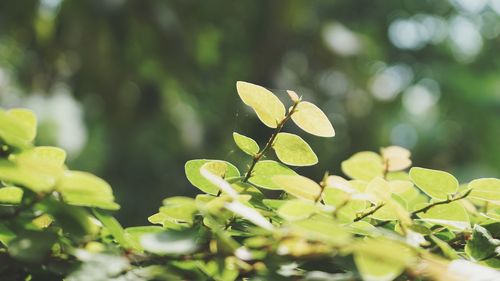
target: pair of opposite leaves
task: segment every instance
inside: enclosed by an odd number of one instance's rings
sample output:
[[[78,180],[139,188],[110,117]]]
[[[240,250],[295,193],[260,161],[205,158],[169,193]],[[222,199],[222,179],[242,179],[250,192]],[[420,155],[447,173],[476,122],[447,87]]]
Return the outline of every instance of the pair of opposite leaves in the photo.
[[[267,126],[272,128],[276,128],[284,122],[286,118],[284,105],[273,93],[263,87],[249,83],[239,81],[237,84],[237,90],[240,97],[246,105],[250,106],[256,113],[259,119]],[[289,110],[288,114],[297,126],[311,134],[322,137],[333,137],[335,133],[332,125],[325,114],[315,105],[309,102],[302,102],[294,91],[287,91],[294,104]],[[300,137],[293,134],[279,132],[272,146],[278,157],[283,163],[294,166],[307,166],[316,164],[318,160],[316,155],[307,143]],[[253,139],[237,133],[233,133],[233,138],[239,148],[244,152],[252,156],[258,155],[260,147]]]
[[[247,82],[238,81],[236,85],[238,94],[244,103],[252,108],[256,113],[259,119],[267,126],[271,128],[276,128],[285,119],[286,113],[285,107],[281,101],[270,91],[263,87]],[[287,91],[293,102],[297,104],[291,118],[295,124],[305,131],[311,134],[322,137],[333,137],[335,134],[334,128],[324,113],[315,105],[309,102],[301,101],[295,92],[291,91]]]

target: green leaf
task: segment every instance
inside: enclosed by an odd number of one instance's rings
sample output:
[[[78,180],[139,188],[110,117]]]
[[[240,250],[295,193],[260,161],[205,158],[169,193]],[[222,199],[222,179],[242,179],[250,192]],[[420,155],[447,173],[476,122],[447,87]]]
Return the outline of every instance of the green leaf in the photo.
[[[16,234],[9,229],[6,225],[0,223],[0,243],[1,243],[6,246],[8,245],[8,243],[16,237]]]
[[[367,239],[355,246],[354,259],[356,265],[363,279],[369,281],[392,281],[403,272],[407,265],[411,264],[415,256],[407,246],[391,240],[383,238],[377,238],[375,239]]]
[[[459,185],[458,180],[452,175],[448,173],[441,171],[429,169],[415,167],[411,169],[409,174],[412,181],[425,193],[429,196],[435,199],[442,200],[446,200],[448,196],[457,192]]]
[[[63,166],[66,158],[66,152],[62,149],[57,147],[47,146],[38,146],[33,149],[30,157],[37,161],[46,165],[61,167]]]
[[[71,205],[100,208],[104,209],[115,210],[119,209],[119,205],[114,202],[114,197],[111,188],[107,182],[100,178],[92,174],[78,171],[66,171],[59,181],[56,187],[56,190],[61,193],[64,201]]]
[[[379,155],[373,152],[366,151],[355,154],[348,159],[342,162],[341,166],[342,172],[352,179],[370,181],[378,176],[382,176],[384,169],[382,159]]]
[[[472,190],[469,196],[469,198],[477,199],[487,201],[500,206],[500,179],[492,178],[484,178],[482,179],[478,179],[471,182],[468,186]]]
[[[292,222],[293,231],[304,237],[308,239],[316,240],[328,243],[334,245],[344,245],[350,241],[350,234],[346,229],[330,220],[324,217],[318,216],[314,216],[310,218],[305,220]]]
[[[322,137],[331,137],[335,136],[335,132],[333,127],[329,120],[322,110],[315,105],[309,102],[299,102],[294,112],[291,117],[295,124],[302,129],[307,132],[314,135]]]
[[[255,166],[251,176],[249,182],[259,187],[266,189],[277,190],[282,189],[272,181],[272,177],[278,175],[296,175],[297,173],[286,166],[282,164],[275,161],[269,160],[263,160],[258,162]]]
[[[250,106],[256,113],[259,119],[267,126],[271,128],[276,128],[279,123],[285,118],[285,108],[282,102],[271,92],[265,88],[257,85],[246,82],[238,81],[236,85],[238,93],[240,97],[246,105]]]
[[[310,179],[299,175],[283,175],[279,176],[274,176],[272,179],[276,185],[280,186],[283,190],[292,195],[296,197],[308,200],[316,200],[319,196],[321,192],[321,187],[317,183]]]
[[[191,160],[186,162],[185,167],[185,173],[188,180],[191,184],[199,189],[204,192],[212,195],[216,195],[219,191],[219,187],[211,182],[201,175],[201,167],[207,163],[212,162],[219,165],[219,169],[214,166],[205,166],[210,172],[223,178],[239,177],[240,175],[239,171],[235,166],[228,162],[219,160],[197,159],[195,160]],[[225,171],[219,171],[220,167],[225,167]],[[222,165],[219,164],[226,164]]]
[[[476,261],[481,261],[485,259],[500,255],[500,240],[493,238],[489,232],[483,227],[479,225],[475,225],[473,229],[472,239],[468,240],[465,248],[465,252]]]
[[[131,246],[129,242],[125,236],[123,227],[121,225],[115,218],[105,211],[94,209],[93,212],[98,219],[114,238],[118,244],[125,248],[130,248]]]
[[[19,148],[26,148],[30,146],[33,139],[36,133],[36,118],[32,112],[28,110],[22,109],[13,109],[6,112],[0,109],[0,139],[7,144]]]
[[[161,224],[167,226],[171,223],[189,226],[193,224],[194,215],[197,211],[195,200],[191,198],[187,197],[182,197],[174,197],[168,198],[163,201],[163,205],[160,209],[158,213],[148,218],[151,223],[157,224]]]
[[[299,136],[293,134],[287,133],[279,133],[276,138],[275,142],[273,143],[273,147],[279,160],[285,164],[295,166],[308,166],[316,164],[318,162],[318,158],[309,145]]]
[[[22,201],[23,193],[24,193],[22,189],[18,187],[10,186],[6,187],[0,188],[0,204],[18,204]]]
[[[51,232],[30,231],[26,231],[15,238],[9,242],[8,247],[9,252],[10,256],[20,261],[25,262],[33,263],[40,262],[44,259],[50,254],[52,246],[53,246],[57,239],[57,235]]]
[[[189,254],[195,252],[198,248],[198,244],[196,241],[196,234],[193,230],[189,230],[179,231],[170,230],[167,231],[156,233],[142,235],[140,242],[144,250],[155,254],[162,255],[174,255]]]
[[[59,172],[58,170],[51,171],[44,169],[45,167],[36,165],[36,162],[15,163],[4,160],[0,160],[0,180],[1,180],[9,184],[13,184],[26,187],[36,192],[46,192],[51,190],[56,183]]]
[[[237,146],[244,152],[249,155],[253,156],[258,153],[260,149],[258,144],[254,140],[250,138],[235,132],[233,134],[233,138]]]
[[[429,235],[429,236],[434,243],[439,247],[444,256],[448,258],[453,260],[455,259],[459,259],[460,257],[457,253],[449,244],[444,241],[433,235]]]
[[[289,221],[306,219],[316,211],[315,203],[308,201],[300,200],[299,198],[294,200],[287,200],[284,204],[280,206],[277,212],[280,216]]]
[[[462,205],[458,202],[452,202],[447,204],[437,205],[433,207],[426,212],[421,213],[417,214],[421,219],[427,222],[439,225],[442,225],[454,230],[463,230],[470,227],[470,220],[469,216],[467,212]]]

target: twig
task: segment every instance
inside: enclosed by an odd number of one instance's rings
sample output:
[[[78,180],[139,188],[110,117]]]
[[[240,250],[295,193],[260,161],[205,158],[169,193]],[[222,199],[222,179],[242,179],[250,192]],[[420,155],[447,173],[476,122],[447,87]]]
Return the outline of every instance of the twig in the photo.
[[[355,222],[359,221],[373,214],[385,205],[386,204],[382,203],[376,206],[371,210],[360,215],[355,218],[354,221]]]
[[[290,119],[300,101],[301,100],[294,102],[293,106],[292,107],[283,119],[278,123],[276,128],[274,132],[262,150],[256,154],[253,158],[253,161],[242,182],[247,182],[251,176],[252,172],[255,167],[256,164],[258,163],[268,150],[270,148],[271,148],[276,138],[281,131],[286,122]]]
[[[439,205],[448,204],[465,198],[471,193],[472,189],[470,189],[463,194],[457,197],[450,198],[446,200],[435,202],[419,209],[412,212],[411,214],[411,218],[415,218],[417,217],[416,215],[420,213],[424,213],[428,211],[430,209],[434,207]]]

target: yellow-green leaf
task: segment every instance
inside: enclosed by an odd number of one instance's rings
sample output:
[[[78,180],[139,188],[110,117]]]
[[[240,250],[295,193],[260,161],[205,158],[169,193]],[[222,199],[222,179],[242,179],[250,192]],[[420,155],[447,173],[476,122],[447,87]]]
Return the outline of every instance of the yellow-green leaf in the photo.
[[[283,175],[279,176],[275,176],[272,178],[275,184],[281,187],[285,191],[296,197],[309,200],[316,200],[321,192],[321,187],[317,183],[310,179],[299,175],[290,175],[288,176]]]
[[[23,191],[21,188],[13,186],[10,186],[6,187],[0,188],[0,204],[19,204],[22,200],[23,195]]]
[[[291,169],[284,165],[275,161],[269,160],[264,160],[258,162],[255,167],[249,180],[249,182],[259,187],[267,189],[278,190],[282,188],[273,182],[272,177],[278,175],[296,175],[297,173]]]
[[[258,153],[260,149],[259,146],[256,141],[248,137],[235,132],[233,134],[233,138],[237,146],[244,152],[249,155],[253,156]]]
[[[355,154],[348,159],[342,162],[341,167],[343,173],[353,179],[369,181],[373,179],[378,176],[382,176],[384,170],[382,158],[376,153],[367,151],[363,151]]]
[[[232,164],[225,161],[217,160],[199,159],[194,160],[186,161],[185,168],[185,173],[187,178],[191,184],[199,189],[204,192],[212,195],[216,195],[220,189],[219,187],[208,180],[202,175],[200,170],[204,166],[205,169],[208,169],[211,173],[221,177],[226,178],[239,177],[240,174],[237,168]],[[204,165],[208,163],[213,163],[206,166]],[[220,169],[224,166],[224,170]]]
[[[411,154],[408,150],[402,147],[396,146],[386,147],[381,149],[381,154],[384,160],[387,164],[387,168],[389,172],[400,171],[406,169],[411,166],[412,162],[409,158]]]
[[[290,221],[296,220],[300,220],[305,219],[315,212],[316,208],[314,203],[312,202],[299,199],[290,200],[286,201],[283,205],[281,205],[277,212],[283,218]]]
[[[328,243],[334,245],[344,245],[349,242],[351,236],[347,229],[335,223],[330,219],[317,215],[305,220],[298,221],[292,222],[292,229],[299,234],[306,238],[320,241]]]
[[[471,182],[468,186],[472,190],[469,196],[470,198],[482,200],[490,202],[497,205],[500,205],[500,179],[492,178],[484,178],[482,179],[478,179]]]
[[[435,170],[416,167],[411,169],[409,174],[412,181],[425,193],[429,196],[435,199],[443,200],[447,199],[449,195],[454,193],[458,190],[459,184],[457,179],[452,175],[446,172]]]
[[[272,128],[276,128],[279,122],[283,120],[285,116],[285,108],[283,104],[272,92],[261,86],[246,82],[238,81],[236,85],[238,93],[240,97],[246,105],[250,106],[256,113],[259,119],[267,126]]]
[[[356,266],[361,274],[363,280],[372,281],[392,281],[399,275],[402,273],[406,266],[412,263],[414,255],[407,246],[397,242],[382,238],[378,238],[376,239],[367,239],[355,246],[354,259]]]
[[[7,114],[13,117],[20,123],[24,126],[26,132],[27,140],[29,141],[33,141],[36,135],[37,129],[37,119],[33,111],[27,109],[19,108],[15,108],[8,111],[7,110]]]
[[[295,111],[291,117],[295,124],[302,129],[307,132],[314,135],[322,137],[331,137],[335,136],[335,132],[333,127],[329,120],[322,110],[315,105],[309,102],[300,102],[296,107]]]
[[[463,230],[470,227],[470,220],[469,216],[467,212],[462,205],[458,202],[451,202],[451,203],[434,206],[427,211],[417,214],[423,220],[430,223],[446,226],[454,230]]]
[[[114,210],[119,209],[119,205],[114,202],[114,197],[111,188],[107,182],[100,178],[89,173],[77,171],[66,171],[57,184],[56,189],[62,196],[65,202],[72,205],[91,207],[97,207],[97,208]]]
[[[279,133],[276,138],[273,147],[279,160],[285,164],[295,166],[308,166],[316,164],[319,161],[316,155],[309,145],[300,137],[296,135],[288,133]]]
[[[0,109],[0,141],[4,142],[5,144],[19,148],[26,148],[30,146],[33,139],[33,129],[31,125],[29,120],[28,113],[21,113],[21,111],[13,110],[6,112]],[[23,117],[22,115],[27,115]]]

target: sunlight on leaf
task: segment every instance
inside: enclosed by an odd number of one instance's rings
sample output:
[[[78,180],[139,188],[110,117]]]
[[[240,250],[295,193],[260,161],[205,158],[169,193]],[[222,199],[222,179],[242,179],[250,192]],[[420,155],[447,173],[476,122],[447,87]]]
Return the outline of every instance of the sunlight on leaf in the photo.
[[[238,81],[236,85],[238,93],[240,97],[246,105],[250,106],[256,113],[259,119],[267,126],[272,128],[276,128],[279,122],[285,118],[285,108],[283,104],[272,92],[261,86],[246,82]]]
[[[244,152],[249,155],[253,156],[258,153],[260,149],[258,144],[252,139],[248,137],[235,132],[233,134],[233,138],[237,146]]]
[[[319,161],[316,155],[309,145],[300,137],[296,135],[288,133],[279,133],[273,145],[273,149],[274,149],[279,160],[285,164],[293,166],[310,166],[315,164]]]
[[[415,167],[410,170],[410,177],[413,182],[425,193],[431,197],[435,199],[446,200],[450,194],[454,194],[458,189],[459,184],[457,179],[452,175],[442,171]]]
[[[295,111],[292,115],[292,119],[296,125],[305,131],[313,135],[324,137],[331,137],[335,136],[335,132],[333,127],[328,118],[317,106],[309,102],[300,102],[296,107]]]
[[[285,191],[296,197],[308,200],[316,200],[320,194],[321,188],[317,183],[310,179],[299,175],[293,175],[287,176],[283,175],[281,176],[275,176],[272,178],[275,184],[276,184],[282,188]]]

